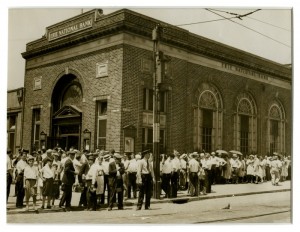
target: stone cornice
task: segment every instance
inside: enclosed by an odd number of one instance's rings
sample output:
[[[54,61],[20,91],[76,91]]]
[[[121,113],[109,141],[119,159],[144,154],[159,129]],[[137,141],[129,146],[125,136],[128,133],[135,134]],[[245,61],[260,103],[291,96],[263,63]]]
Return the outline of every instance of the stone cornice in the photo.
[[[23,58],[28,59],[59,50],[75,46],[107,36],[124,32],[129,32],[143,37],[150,40],[152,36],[152,30],[158,22],[164,29],[161,43],[167,44],[184,50],[191,53],[200,55],[212,59],[221,61],[226,63],[239,65],[248,69],[251,69],[271,75],[284,80],[291,81],[292,69],[283,65],[264,59],[260,57],[243,51],[191,33],[185,30],[126,9],[122,9],[113,13],[95,18],[92,28],[76,33],[49,42],[45,36],[42,38],[27,44],[26,52],[22,53]],[[86,12],[93,15],[97,10]],[[52,28],[56,25],[50,27]]]

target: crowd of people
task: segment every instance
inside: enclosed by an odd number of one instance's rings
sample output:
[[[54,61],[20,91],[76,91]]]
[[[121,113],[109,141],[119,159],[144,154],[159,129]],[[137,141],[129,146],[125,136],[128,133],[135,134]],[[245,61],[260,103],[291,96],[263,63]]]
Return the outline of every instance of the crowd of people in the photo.
[[[60,148],[41,150],[29,154],[29,150],[21,149],[14,156],[10,150],[7,151],[7,201],[10,194],[11,183],[15,182],[16,207],[20,208],[25,207],[29,211],[29,201],[32,197],[33,210],[37,210],[36,205],[37,199],[42,201],[41,209],[50,209],[55,205],[56,199],[60,203],[57,205],[67,211],[71,210],[72,191],[81,192],[78,207],[95,211],[106,204],[109,212],[115,204],[119,210],[123,210],[123,202],[131,198],[137,199],[137,205],[136,210],[141,210],[145,197],[145,210],[149,209],[155,181],[152,153],[148,150],[137,154],[129,153],[121,155],[113,150],[107,151],[101,150],[91,153],[87,150],[79,151],[73,148],[66,152]],[[291,179],[291,160],[289,156],[283,156],[276,153],[270,156],[249,155],[245,156],[240,153],[206,152],[201,153],[195,152],[188,154],[181,154],[175,150],[171,155],[160,154],[160,171],[161,193],[164,198],[176,198],[179,190],[187,190],[189,196],[205,195],[212,192],[212,185],[217,184],[259,183],[269,181],[275,186],[281,181]]]

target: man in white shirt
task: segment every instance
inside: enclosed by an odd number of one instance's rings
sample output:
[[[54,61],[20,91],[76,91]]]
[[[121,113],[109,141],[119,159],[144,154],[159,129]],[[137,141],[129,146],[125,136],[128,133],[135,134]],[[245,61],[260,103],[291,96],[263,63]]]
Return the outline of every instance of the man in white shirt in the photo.
[[[190,195],[193,196],[198,196],[199,192],[198,191],[198,182],[199,184],[198,177],[198,173],[200,170],[200,166],[199,162],[194,159],[198,156],[197,152],[195,152],[190,155],[191,157],[191,158],[188,163],[188,171],[189,177],[190,183],[189,181],[190,186],[189,187],[190,191]]]
[[[175,153],[171,155],[172,170],[171,177],[171,196],[172,198],[176,198],[177,196],[178,185],[179,173],[181,168],[179,158],[178,159],[179,153],[176,151],[173,152]]]
[[[109,182],[109,164],[110,156],[109,154],[105,154],[103,158],[104,158],[102,165],[103,166],[104,178],[104,192],[102,196],[101,197],[101,204],[104,204],[105,202],[105,197],[106,191],[107,189],[107,205],[109,202],[110,191]]]
[[[96,188],[95,190],[93,183],[92,185],[93,179],[94,178],[95,178],[97,172],[98,166],[95,162],[94,163],[95,157],[92,155],[91,154],[88,158],[88,164],[90,167],[86,175],[85,176],[87,191],[87,210],[91,210],[96,211],[97,207],[97,203]]]
[[[126,165],[125,168],[126,172],[127,170],[128,178],[128,199],[132,198],[131,197],[131,190],[133,193],[133,197],[134,199],[138,196],[136,195],[137,191],[136,179],[137,171],[137,162],[135,158],[133,153],[131,153],[130,156],[130,158],[127,169],[126,170]]]
[[[179,185],[181,190],[186,190],[187,186],[187,164],[186,160],[187,156],[188,155],[184,154],[180,156],[180,166],[179,181]]]
[[[170,157],[168,157],[164,154],[163,153],[162,162],[161,172],[162,174],[162,189],[165,193],[165,198],[170,198],[171,196],[171,180],[172,166],[172,162]]]
[[[26,211],[30,210],[29,209],[29,200],[32,195],[33,201],[33,210],[36,210],[36,205],[37,185],[37,178],[39,174],[38,171],[37,167],[33,165],[34,159],[34,157],[30,155],[29,154],[27,160],[28,164],[24,170],[24,179],[25,187],[24,185],[25,191]]]
[[[42,195],[43,197],[41,209],[44,209],[45,207],[45,203],[47,197],[47,209],[51,209],[51,207],[50,203],[52,198],[53,184],[54,178],[54,174],[51,168],[52,163],[53,161],[51,158],[47,157],[44,160],[44,164],[45,164],[41,171],[43,182],[43,190]]]
[[[277,155],[274,155],[270,164],[270,171],[272,179],[272,185],[274,185],[278,186],[279,184],[278,185],[280,178],[280,170],[282,166],[282,162],[279,160],[278,159]]]
[[[150,209],[150,205],[151,195],[153,187],[153,183],[155,182],[155,176],[153,168],[153,163],[149,161],[150,154],[150,150],[149,150],[142,152],[143,158],[143,159],[138,162],[137,177],[137,183],[139,186],[140,191],[139,192],[138,202],[137,206],[137,210],[141,210],[143,203],[144,197],[145,195],[145,210],[149,210]]]

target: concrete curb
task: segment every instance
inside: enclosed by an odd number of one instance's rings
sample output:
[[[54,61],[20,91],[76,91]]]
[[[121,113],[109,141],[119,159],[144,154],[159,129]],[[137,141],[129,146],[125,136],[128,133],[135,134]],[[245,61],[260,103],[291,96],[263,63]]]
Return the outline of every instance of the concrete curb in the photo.
[[[165,198],[160,200],[158,199],[153,199],[151,200],[151,204],[171,203],[180,204],[181,204],[193,201],[205,200],[221,198],[226,198],[231,197],[242,196],[258,194],[262,194],[278,192],[284,192],[291,191],[291,189],[279,189],[277,190],[261,191],[257,192],[253,192],[239,193],[233,194],[211,195],[203,195],[196,197],[185,196],[181,196],[177,198]],[[38,209],[38,213],[32,210],[28,211],[25,211],[25,209],[7,209],[7,215],[20,214],[30,214],[47,213],[66,212],[64,208],[54,207],[56,208],[48,209]],[[129,201],[124,201],[124,206],[133,206],[137,204],[137,200],[136,198],[135,202]],[[79,211],[83,211],[83,208],[77,208],[75,206],[73,212]],[[107,207],[107,205],[105,205],[101,207],[103,209]]]

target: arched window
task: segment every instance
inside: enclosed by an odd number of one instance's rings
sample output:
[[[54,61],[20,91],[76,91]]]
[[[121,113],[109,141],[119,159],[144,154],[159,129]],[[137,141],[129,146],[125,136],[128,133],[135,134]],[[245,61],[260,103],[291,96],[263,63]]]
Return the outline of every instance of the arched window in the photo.
[[[223,110],[223,105],[220,93],[215,87],[210,84],[205,83],[198,89],[197,98],[197,105],[194,109],[194,134],[193,136],[194,150],[205,150],[206,152],[210,152],[218,148],[222,148],[222,131],[223,115],[222,108]]]
[[[285,151],[285,112],[283,107],[281,103],[277,101],[275,101],[270,105],[268,115],[268,145],[267,143],[268,150],[272,155],[274,151],[275,152],[284,153]]]
[[[236,112],[234,116],[234,149],[241,151],[243,154],[247,154],[257,151],[257,108],[255,102],[253,98],[250,94],[246,93],[241,93],[236,99]]]

